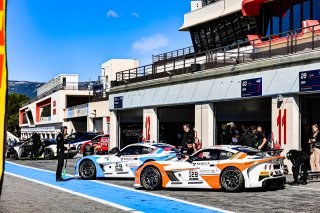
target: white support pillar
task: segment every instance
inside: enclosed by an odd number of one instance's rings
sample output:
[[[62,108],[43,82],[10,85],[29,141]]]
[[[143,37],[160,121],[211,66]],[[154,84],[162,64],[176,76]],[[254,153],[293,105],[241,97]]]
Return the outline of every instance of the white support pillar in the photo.
[[[202,147],[206,147],[215,145],[215,130],[216,120],[214,112],[214,103],[209,103],[211,104],[207,104],[195,105],[195,127],[196,135],[202,142]]]
[[[116,111],[111,111],[110,114],[110,140],[109,145],[110,149],[111,149],[115,147],[119,147],[120,144],[119,139],[119,125],[118,112]]]
[[[87,117],[87,131],[89,132],[94,131],[94,127],[93,118]]]
[[[301,149],[300,136],[300,123],[299,100],[299,96],[292,96],[288,97],[284,97],[282,101],[281,98],[272,98],[272,130],[274,137],[274,141],[280,144],[283,149],[282,155],[285,155],[289,150],[294,149],[299,150]],[[292,165],[290,161],[286,160],[285,162],[288,166],[290,171]]]
[[[149,108],[147,109],[143,109],[143,136],[145,140],[150,141],[158,142],[158,123],[157,108]]]

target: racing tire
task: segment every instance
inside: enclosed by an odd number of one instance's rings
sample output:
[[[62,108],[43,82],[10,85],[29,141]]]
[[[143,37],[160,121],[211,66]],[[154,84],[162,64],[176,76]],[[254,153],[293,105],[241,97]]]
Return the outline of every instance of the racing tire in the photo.
[[[81,144],[77,146],[77,153],[80,153],[81,155],[82,151],[82,144]]]
[[[18,155],[19,154],[15,151],[12,152],[8,154],[9,159],[14,160],[18,160],[19,159]]]
[[[140,178],[142,186],[147,190],[157,190],[161,188],[162,184],[162,179],[160,171],[155,167],[151,166],[147,166],[149,167],[144,168],[141,173]]]
[[[90,145],[86,145],[84,148],[83,156],[90,156],[94,154],[94,148]]]
[[[109,152],[109,154],[116,154],[120,151],[118,147],[116,147],[112,148]]]
[[[87,180],[92,180],[96,178],[96,167],[94,163],[90,160],[85,160],[81,162],[79,166],[79,174],[82,179]]]
[[[234,167],[227,167],[227,168],[223,170],[220,176],[220,182],[222,190],[226,191],[227,192],[238,192],[243,189],[244,185],[244,178],[242,172],[238,169]]]
[[[45,160],[52,160],[54,157],[54,151],[53,153],[52,149],[45,149],[43,155]]]

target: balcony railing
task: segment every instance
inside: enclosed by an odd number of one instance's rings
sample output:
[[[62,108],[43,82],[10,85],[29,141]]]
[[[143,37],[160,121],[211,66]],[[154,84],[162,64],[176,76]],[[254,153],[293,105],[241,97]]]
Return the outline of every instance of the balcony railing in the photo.
[[[77,106],[70,107],[66,109],[65,118],[83,117],[87,116],[89,111],[87,102],[86,104],[77,105]]]
[[[153,60],[153,63],[157,63],[156,62],[165,60],[177,57],[184,56],[196,53],[193,46],[189,46],[191,47],[188,47],[172,51],[165,53],[160,54],[158,55],[154,55],[152,56]]]
[[[27,102],[23,104],[23,107],[31,103],[41,99],[52,94],[53,93],[60,90],[85,90],[92,91],[92,88],[89,87],[83,83],[75,82],[66,82],[68,83],[64,83],[58,84],[58,85],[35,97],[31,99]]]
[[[233,45],[234,49],[215,51],[217,50],[212,50],[204,52],[196,53],[186,56],[168,59],[160,63],[156,63],[116,73],[116,80],[113,84],[113,86],[121,85],[138,82],[172,76],[182,74],[195,72],[210,69],[228,66],[232,65],[233,66],[243,63],[249,63],[258,60],[305,51],[310,51],[320,47],[320,25],[306,27],[262,38],[253,39],[247,42],[243,42]]]

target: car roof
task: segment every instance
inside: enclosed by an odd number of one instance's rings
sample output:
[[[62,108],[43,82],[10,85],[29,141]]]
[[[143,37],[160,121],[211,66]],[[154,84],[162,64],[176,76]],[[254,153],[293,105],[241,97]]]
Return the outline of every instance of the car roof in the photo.
[[[141,143],[136,143],[128,145],[125,147],[124,148],[131,146],[146,146],[152,148],[159,148],[159,146],[174,146],[169,144],[163,143],[149,143],[139,142]]]
[[[215,149],[228,151],[235,152],[247,152],[249,151],[254,152],[258,152],[258,150],[254,148],[246,146],[238,145],[217,145],[213,146],[210,146],[206,148],[202,148],[205,149]]]

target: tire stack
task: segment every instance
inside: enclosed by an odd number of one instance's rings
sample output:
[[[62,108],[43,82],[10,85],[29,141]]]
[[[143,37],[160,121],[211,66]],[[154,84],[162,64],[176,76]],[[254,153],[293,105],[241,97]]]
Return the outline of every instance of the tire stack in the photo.
[[[90,156],[94,154],[94,147],[89,145],[86,145],[84,148],[83,156]]]

